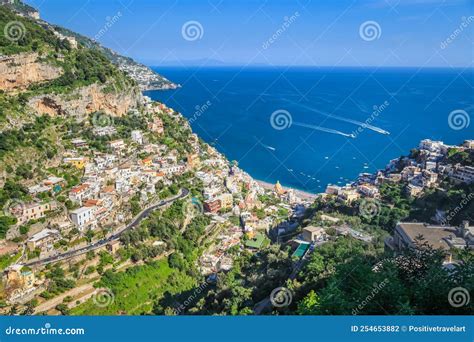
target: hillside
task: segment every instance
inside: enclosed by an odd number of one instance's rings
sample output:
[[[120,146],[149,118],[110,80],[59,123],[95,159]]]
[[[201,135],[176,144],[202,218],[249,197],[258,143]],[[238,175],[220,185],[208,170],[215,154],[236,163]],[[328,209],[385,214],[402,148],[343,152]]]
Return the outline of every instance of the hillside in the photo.
[[[124,71],[137,82],[141,89],[142,90],[159,90],[174,89],[180,86],[173,83],[164,77],[158,74],[148,67],[135,61],[131,58],[123,56],[110,49],[103,46],[88,37],[81,35],[70,30],[56,25],[54,25],[54,29],[58,32],[64,35],[73,37],[81,44],[89,48],[98,50],[102,53],[114,64]]]
[[[474,140],[455,147],[438,141],[424,140],[409,155],[395,159],[375,174],[361,174],[358,179],[344,186],[329,185],[325,194],[304,198],[278,184],[267,189],[192,132],[189,123],[180,113],[141,94],[139,83],[111,60],[106,51],[80,36],[69,34],[31,16],[21,16],[9,6],[0,6],[0,51],[0,269],[4,274],[0,286],[0,314],[176,315],[325,314],[349,315],[366,314],[456,314],[473,312],[473,302],[459,308],[447,301],[451,289],[461,286],[471,291],[474,287],[474,228],[471,224],[474,201]],[[413,249],[391,243],[406,226],[421,232],[408,239]],[[290,299],[281,304],[274,295],[277,291]],[[376,291],[377,301],[360,305]]]
[[[189,290],[198,282],[197,271],[180,271],[178,267],[193,266],[206,241],[202,237],[211,220],[200,213],[197,219],[187,218],[189,204],[178,196],[167,210],[153,212],[146,224],[154,227],[150,235],[141,229],[117,232],[130,222],[135,215],[159,200],[173,198],[179,194],[201,196],[203,189],[194,172],[200,158],[213,160],[226,167],[227,161],[213,149],[201,142],[181,115],[164,105],[142,96],[138,83],[108,59],[102,50],[67,37],[34,18],[19,15],[6,6],[0,6],[0,27],[2,31],[14,22],[16,29],[0,37],[0,204],[0,259],[3,275],[17,268],[9,266],[15,263],[28,263],[51,255],[51,247],[58,253],[63,253],[101,241],[107,233],[113,232],[120,236],[121,256],[109,254],[104,246],[79,256],[73,270],[56,264],[51,272],[34,270],[38,280],[32,287],[3,279],[0,285],[0,310],[4,313],[6,303],[23,302],[23,290],[36,290],[33,302],[47,301],[76,288],[76,279],[91,284],[103,276],[114,278],[111,265],[132,267],[126,275],[116,275],[123,283],[146,284],[135,291],[141,297],[134,301],[126,298],[108,311],[123,310],[136,314],[152,311],[153,301],[148,298],[151,290],[156,296]],[[54,242],[42,246],[30,244],[38,234],[54,234]],[[82,227],[74,217],[80,210],[93,212],[93,219]],[[170,261],[162,260],[141,270],[133,263],[154,260],[170,253]],[[86,203],[86,197],[74,197],[85,189],[97,199]],[[53,312],[68,312],[64,304],[53,305]],[[20,251],[4,251],[6,246]],[[80,310],[94,309],[85,304]],[[162,226],[165,219],[173,224]],[[143,282],[147,276],[150,284]]]
[[[148,67],[135,61],[131,58],[123,56],[108,48],[103,46],[95,40],[60,26],[51,24],[38,18],[40,13],[35,9],[19,0],[1,0],[0,4],[23,15],[34,19],[44,28],[49,31],[55,32],[59,35],[65,38],[70,37],[74,39],[77,43],[87,48],[98,51],[111,61],[114,64],[124,71],[137,82],[141,90],[157,90],[174,89],[180,86],[171,82]]]
[[[136,82],[119,69],[97,49],[91,49],[79,44],[75,44],[65,37],[39,23],[36,19],[17,15],[7,7],[0,5],[0,26],[3,30],[9,27],[11,36],[5,35],[0,36],[0,115],[0,130],[2,134],[0,142],[0,174],[10,168],[14,169],[24,161],[15,158],[20,152],[29,157],[29,161],[54,159],[54,152],[62,148],[58,135],[61,131],[66,130],[64,124],[87,120],[89,114],[98,113],[102,115],[122,116],[132,110],[137,110],[140,105],[141,94]]]
[[[19,0],[0,0],[0,5],[4,5],[10,8],[23,15],[38,19],[39,19],[39,12],[34,8],[33,7],[26,4]]]
[[[82,158],[86,160],[108,153],[117,162],[122,163],[125,159],[138,161],[149,153],[140,150],[140,145],[130,137],[133,132],[152,145],[155,151],[169,149],[180,171],[192,148],[189,142],[191,131],[188,125],[180,115],[160,104],[143,97],[138,83],[116,65],[96,46],[90,47],[63,35],[37,19],[20,15],[8,6],[0,6],[0,29],[8,33],[0,37],[0,207],[7,208],[1,213],[7,213],[11,202],[29,203],[33,205],[41,201],[61,203],[60,217],[68,217],[64,205],[69,209],[74,207],[67,198],[68,192],[81,181],[84,170],[68,164],[67,159]],[[25,230],[8,229],[16,224],[7,217],[0,215],[0,238],[26,239]],[[60,177],[64,180],[59,193],[35,193],[34,185],[43,181],[45,177]],[[110,146],[119,140],[132,146],[120,154]],[[128,195],[119,199],[126,207],[120,209],[125,213],[129,211]],[[76,140],[83,141],[87,149],[77,147]],[[171,193],[178,190],[173,186]],[[162,185],[157,192],[164,190]],[[166,188],[165,195],[171,191]],[[12,24],[16,27],[9,31]],[[164,135],[164,128],[169,128]]]

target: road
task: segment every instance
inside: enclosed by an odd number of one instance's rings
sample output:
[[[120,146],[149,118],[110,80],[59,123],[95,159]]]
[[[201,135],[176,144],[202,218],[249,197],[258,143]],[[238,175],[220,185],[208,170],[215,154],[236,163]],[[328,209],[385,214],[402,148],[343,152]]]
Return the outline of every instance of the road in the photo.
[[[131,223],[130,223],[120,230],[108,237],[100,240],[88,246],[46,258],[22,264],[29,267],[43,265],[72,258],[100,248],[115,240],[118,240],[124,232],[136,226],[153,211],[177,200],[187,197],[189,193],[189,189],[181,189],[180,194],[177,195],[150,206],[145,209],[135,216]]]

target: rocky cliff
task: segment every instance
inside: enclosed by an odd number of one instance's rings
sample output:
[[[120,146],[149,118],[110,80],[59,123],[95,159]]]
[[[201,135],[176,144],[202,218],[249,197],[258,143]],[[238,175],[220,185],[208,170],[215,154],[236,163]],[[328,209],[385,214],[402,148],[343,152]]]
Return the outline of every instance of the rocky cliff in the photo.
[[[35,96],[29,99],[28,104],[29,108],[39,115],[46,114],[53,116],[62,115],[69,115],[78,117],[97,112],[102,112],[112,116],[121,116],[138,106],[141,96],[138,88],[132,86],[125,89],[118,90],[110,83],[104,85],[95,83],[91,85],[79,88],[68,94],[44,94]],[[30,85],[53,80],[61,76],[63,72],[61,69],[40,61],[37,53],[24,53],[15,55],[6,56],[0,57],[0,89],[8,93],[21,91],[27,89]]]
[[[130,89],[126,92],[110,91],[108,86],[96,84],[80,88],[69,94],[51,94],[35,96],[29,100],[28,105],[35,112],[40,115],[47,114],[52,116],[63,115],[74,116],[80,118],[91,113],[100,112],[113,116],[123,116],[129,111],[137,107],[140,102],[142,94],[136,89]]]
[[[48,81],[59,77],[62,73],[61,69],[39,61],[37,53],[22,53],[22,54],[0,57],[0,90],[8,91],[25,89],[32,84]]]
[[[134,79],[142,90],[155,90],[175,89],[180,86],[175,84],[146,66],[137,62],[129,57],[123,56],[108,48],[101,45],[96,38],[92,39],[60,26],[52,24],[40,19],[40,14],[36,9],[24,3],[20,0],[0,0],[0,5],[10,9],[22,15],[30,18],[45,29],[56,33],[56,35],[71,41],[87,48],[99,51],[115,65],[125,72]]]

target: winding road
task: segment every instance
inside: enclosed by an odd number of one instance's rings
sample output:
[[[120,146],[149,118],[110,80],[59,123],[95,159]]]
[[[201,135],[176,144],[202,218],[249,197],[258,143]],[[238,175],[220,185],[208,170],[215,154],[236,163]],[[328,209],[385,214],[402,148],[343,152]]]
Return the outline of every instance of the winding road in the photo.
[[[139,224],[143,219],[147,218],[150,213],[158,208],[162,207],[175,201],[187,197],[189,194],[189,190],[184,188],[185,189],[181,189],[180,194],[164,200],[162,200],[158,203],[149,206],[136,215],[134,219],[122,229],[108,237],[100,240],[90,245],[74,250],[53,256],[27,263],[22,264],[30,267],[43,265],[68,259],[84,254],[90,251],[98,249],[115,240],[118,240],[124,232],[133,228]]]

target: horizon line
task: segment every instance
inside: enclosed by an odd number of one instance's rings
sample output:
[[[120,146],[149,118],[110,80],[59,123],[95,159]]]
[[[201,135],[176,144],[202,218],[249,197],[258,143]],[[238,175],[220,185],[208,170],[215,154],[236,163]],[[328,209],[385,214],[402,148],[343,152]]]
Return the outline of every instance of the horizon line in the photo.
[[[256,68],[316,68],[347,69],[347,68],[358,69],[370,68],[373,69],[412,69],[416,68],[423,69],[455,69],[474,70],[474,66],[424,66],[420,65],[406,66],[383,66],[369,65],[365,66],[355,65],[344,65],[340,66],[324,65],[292,65],[280,64],[276,65],[256,64],[246,65],[248,64],[162,64],[142,63],[152,68],[173,67],[180,67],[184,68],[191,67],[199,67],[204,68],[208,67],[219,68],[233,67]]]

